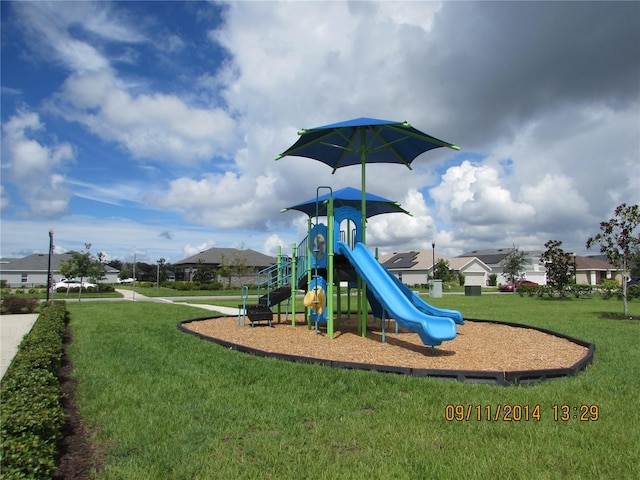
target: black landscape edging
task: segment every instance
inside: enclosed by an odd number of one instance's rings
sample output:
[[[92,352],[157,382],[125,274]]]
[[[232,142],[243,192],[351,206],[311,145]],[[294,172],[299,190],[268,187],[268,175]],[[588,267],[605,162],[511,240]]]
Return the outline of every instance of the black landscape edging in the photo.
[[[510,322],[478,319],[465,319],[471,321],[481,323],[492,323],[534,330],[565,339],[577,344],[588,348],[587,354],[572,366],[567,368],[512,371],[476,371],[460,370],[426,369],[329,360],[303,356],[269,352],[204,335],[186,328],[184,324],[211,319],[211,317],[203,317],[178,322],[179,330],[230,349],[253,355],[299,363],[317,364],[333,368],[354,369],[409,375],[420,377],[428,377],[479,384],[489,384],[505,386],[536,384],[546,380],[555,379],[568,376],[575,376],[592,363],[596,345],[558,332],[543,328]]]

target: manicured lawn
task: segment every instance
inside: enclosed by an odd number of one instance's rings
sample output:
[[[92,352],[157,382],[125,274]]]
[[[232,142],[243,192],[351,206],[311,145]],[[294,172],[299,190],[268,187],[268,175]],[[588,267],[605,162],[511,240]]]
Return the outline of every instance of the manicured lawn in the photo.
[[[178,321],[206,316],[208,312],[184,306],[134,302],[68,304],[74,341],[69,348],[78,382],[78,400],[84,421],[105,459],[99,479],[275,478],[279,479],[522,478],[639,478],[637,447],[640,443],[640,416],[637,403],[640,395],[640,321],[600,319],[600,314],[622,312],[621,302],[596,298],[558,302],[511,295],[484,295],[480,297],[446,296],[430,300],[437,306],[460,309],[466,317],[505,320],[553,329],[597,344],[594,364],[578,376],[530,386],[507,388],[361,371],[340,370],[249,356],[178,331]],[[517,421],[491,420],[447,421],[447,405],[489,406],[492,412],[505,405],[540,406],[540,420]],[[554,421],[553,405],[598,405],[598,420],[581,422],[570,414],[569,421]],[[640,315],[640,301],[630,303],[632,315]]]

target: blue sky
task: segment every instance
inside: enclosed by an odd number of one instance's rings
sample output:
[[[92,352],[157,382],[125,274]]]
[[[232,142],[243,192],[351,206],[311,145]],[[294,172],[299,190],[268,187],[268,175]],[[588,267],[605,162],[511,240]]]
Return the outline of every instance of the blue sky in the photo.
[[[249,248],[269,254],[304,238],[306,219],[301,213],[279,211],[313,196],[318,185],[360,187],[360,169],[348,166],[331,175],[331,169],[314,160],[292,157],[274,158],[297,140],[297,130],[362,116],[410,122],[414,127],[462,147],[460,152],[438,148],[415,159],[412,171],[398,165],[371,165],[367,171],[367,191],[399,201],[414,217],[393,214],[370,219],[367,243],[384,251],[429,248],[435,240],[439,254],[456,255],[472,249],[515,246],[541,250],[546,240],[561,240],[566,250],[587,254],[584,245],[619,204],[640,202],[640,2],[12,2],[2,1],[2,70],[1,257],[15,257],[48,250],[48,229],[53,228],[57,252],[83,248],[86,242],[109,258],[177,261],[212,246]]]

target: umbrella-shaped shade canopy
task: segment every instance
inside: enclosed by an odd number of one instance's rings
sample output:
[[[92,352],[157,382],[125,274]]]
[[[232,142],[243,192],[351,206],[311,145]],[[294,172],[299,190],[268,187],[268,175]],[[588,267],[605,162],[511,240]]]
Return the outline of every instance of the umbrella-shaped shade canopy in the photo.
[[[287,155],[307,157],[318,160],[335,169],[342,167],[367,163],[399,163],[410,167],[411,162],[422,153],[440,147],[448,147],[459,151],[459,147],[426,134],[412,127],[409,123],[367,118],[359,118],[347,121],[300,131],[300,137],[296,143],[276,158],[277,160]]]
[[[318,160],[332,167],[334,174],[337,168],[353,165],[361,165],[362,196],[361,201],[362,223],[362,242],[366,244],[366,178],[365,167],[367,163],[399,163],[411,168],[410,164],[420,154],[439,147],[448,147],[459,151],[457,146],[430,136],[414,128],[406,122],[399,122],[367,118],[358,118],[343,122],[300,131],[300,137],[297,142],[275,159],[278,160],[287,155],[306,157]]]
[[[359,210],[361,209],[362,191],[351,187],[347,187],[328,194],[323,195],[282,210],[282,211],[295,210],[301,211],[311,217],[316,215],[323,216],[327,216],[327,206],[326,202],[332,194],[334,200],[334,208],[349,206]],[[399,203],[371,193],[366,193],[366,216],[370,217],[381,214],[392,213],[402,213],[411,215],[411,213],[402,208]],[[318,205],[318,210],[316,213],[316,201]]]

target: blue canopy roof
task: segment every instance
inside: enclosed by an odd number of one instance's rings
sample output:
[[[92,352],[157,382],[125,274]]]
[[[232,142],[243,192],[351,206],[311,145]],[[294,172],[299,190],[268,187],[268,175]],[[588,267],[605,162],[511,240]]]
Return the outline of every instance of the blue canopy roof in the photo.
[[[399,203],[371,193],[366,193],[366,213],[367,217],[388,213],[403,213],[411,216],[411,213],[402,208]],[[354,208],[359,211],[361,210],[362,191],[351,187],[346,187],[332,193],[334,200],[334,208],[349,206]],[[316,216],[316,200],[318,200],[318,216],[327,216],[327,206],[326,202],[332,194],[328,193],[317,197],[315,197],[294,206],[283,209],[282,211],[295,210],[301,211],[309,216]]]
[[[323,162],[335,170],[342,167],[367,163],[399,163],[410,167],[411,162],[422,153],[439,147],[460,148],[452,144],[438,139],[416,129],[407,122],[400,122],[362,117],[333,124],[298,131],[300,137],[297,142],[275,159],[279,159],[285,156],[298,156],[310,158]]]

